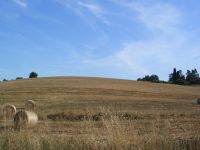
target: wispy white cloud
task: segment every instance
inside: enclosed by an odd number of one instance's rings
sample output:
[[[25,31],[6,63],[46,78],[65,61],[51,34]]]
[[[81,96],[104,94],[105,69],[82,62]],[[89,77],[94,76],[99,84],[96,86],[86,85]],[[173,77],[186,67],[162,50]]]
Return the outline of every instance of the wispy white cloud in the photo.
[[[130,78],[130,76],[135,77],[141,76],[149,74],[156,73],[155,70],[160,71],[164,71],[161,69],[165,69],[167,68],[162,68],[159,66],[169,66],[173,60],[173,52],[171,52],[180,46],[175,44],[174,44],[172,50],[172,45],[168,45],[168,42],[165,41],[161,39],[162,40],[153,39],[155,40],[145,41],[130,42],[123,45],[122,49],[119,49],[118,51],[107,57],[98,59],[87,59],[86,63],[89,65],[95,65],[97,69],[103,67],[106,71],[106,68],[110,68],[110,71],[118,70],[118,72],[122,72],[120,73],[126,72],[127,76],[126,77]]]
[[[83,0],[76,1],[70,0],[72,1],[68,0],[57,0],[57,2],[58,2],[65,7],[69,8],[75,11],[79,16],[83,17],[87,16],[88,13],[92,14],[94,17],[100,20],[104,23],[108,25],[110,25],[110,22],[106,19],[105,15],[106,13],[104,9],[98,4],[93,1],[94,2],[88,2],[87,0],[87,2]]]
[[[132,17],[132,19],[138,19],[144,26],[150,30],[153,30],[155,33],[155,30],[159,30],[163,32],[174,32],[177,28],[177,27],[180,23],[182,15],[182,12],[181,12],[173,5],[167,3],[151,0],[132,1],[122,0],[109,0],[115,3],[122,6],[129,10],[129,17]]]
[[[187,35],[183,29],[179,26],[182,22],[182,13],[175,6],[162,2],[156,2],[149,4],[142,1],[132,2],[124,0],[110,0],[117,4],[129,10],[127,15],[135,21],[136,21],[148,31],[151,36],[150,38],[142,38],[136,41],[122,42],[123,48],[119,49],[108,57],[97,60],[88,60],[88,63],[93,64],[95,63],[101,66],[107,67],[107,66],[115,68],[122,68],[121,65],[125,71],[129,70],[129,74],[134,71],[136,75],[143,75],[153,73],[157,73],[153,71],[163,72],[163,70],[168,71],[168,69],[175,66],[184,65],[183,63],[186,63],[181,56],[187,55],[186,47],[186,43],[188,40]],[[165,72],[166,75],[169,72]],[[181,57],[176,57],[179,55]]]
[[[77,4],[82,7],[86,9],[91,12],[94,16],[102,21],[106,24],[108,25],[111,23],[104,17],[105,13],[105,10],[104,12],[103,8],[96,4],[83,2],[79,1],[78,0]]]
[[[27,6],[27,1],[25,0],[12,0],[21,7],[26,8]]]
[[[155,31],[155,30],[159,30],[166,33],[172,32],[172,33],[176,31],[177,29],[178,24],[179,26],[181,14],[180,13],[174,6],[168,4],[164,4],[158,3],[152,6],[152,5],[145,6],[144,4],[137,3],[134,5],[132,5],[134,11],[136,11],[138,15],[138,19],[148,28]]]
[[[121,77],[128,78],[134,78],[153,73],[157,73],[166,80],[169,69],[171,70],[173,66],[189,66],[194,67],[194,63],[198,64],[200,56],[198,51],[200,46],[191,40],[188,32],[184,30],[181,25],[183,24],[184,14],[174,5],[164,1],[150,0],[139,0],[135,1],[131,0],[106,0],[114,3],[117,6],[113,9],[109,6],[105,6],[101,0],[95,0],[91,1],[85,0],[55,0],[64,7],[73,11],[88,22],[102,22],[107,25],[112,24],[113,28],[109,28],[108,32],[104,31],[105,34],[98,34],[103,31],[99,31],[96,39],[89,43],[82,43],[82,53],[78,52],[74,54],[68,54],[73,58],[73,62],[70,65],[74,67],[79,66],[78,70],[88,68],[87,73],[90,70],[103,73],[108,76],[119,77],[123,74]],[[143,30],[143,35],[136,39],[138,40],[128,38],[129,41],[126,40],[127,36],[131,36],[129,32],[135,25],[140,27],[139,29]],[[111,45],[111,44],[121,47],[114,50],[108,50],[109,52],[106,57],[96,56],[99,54],[96,50],[103,50],[105,54],[106,48],[110,49],[104,45]],[[57,19],[46,16],[34,16],[34,18],[60,24]],[[115,29],[119,29],[122,32],[124,32],[128,34],[114,40],[116,43],[109,43],[113,35],[120,35],[118,30]],[[27,7],[27,0],[12,0],[22,7]],[[49,43],[53,43],[60,49],[66,46],[53,40]],[[117,34],[109,33],[111,30]],[[116,27],[116,25],[121,25],[120,27]],[[103,30],[103,28],[97,28]],[[69,49],[66,45],[67,49]]]
[[[118,19],[115,20],[116,24],[122,22],[116,22],[121,20],[120,16],[126,16],[125,21],[128,17],[128,22],[132,21],[132,24],[129,23],[128,30],[131,30],[130,26],[134,27],[135,24],[139,25],[143,31],[143,35],[136,40],[131,40],[127,41],[121,37],[121,43],[116,43],[120,48],[113,51],[105,57],[96,57],[91,54],[84,57],[81,61],[81,65],[85,66],[104,73],[109,75],[109,71],[113,77],[115,72],[117,77],[121,76],[118,74],[125,74],[120,77],[133,78],[136,78],[148,74],[156,73],[160,75],[162,79],[167,79],[169,71],[174,67],[182,67],[186,68],[195,67],[195,63],[197,63],[199,59],[199,55],[197,55],[197,52],[200,47],[197,43],[191,44],[190,34],[183,28],[184,22],[184,12],[178,9],[175,5],[165,2],[161,1],[149,0],[133,1],[127,0],[109,0],[119,7],[119,10],[125,10],[117,13],[121,14]],[[76,1],[60,0],[66,4],[64,5],[71,8],[74,4],[77,7],[73,7],[81,17],[82,14],[84,16],[85,11],[89,12],[97,18],[102,20],[101,16],[107,17],[105,12],[109,12],[109,15],[115,13],[117,9],[115,10],[108,10],[108,6],[106,10],[98,5],[80,0]],[[84,44],[85,49],[99,49],[93,46],[90,42],[89,44]],[[128,27],[123,24],[123,28]],[[128,37],[131,34],[127,33]],[[184,57],[187,56],[187,59]]]

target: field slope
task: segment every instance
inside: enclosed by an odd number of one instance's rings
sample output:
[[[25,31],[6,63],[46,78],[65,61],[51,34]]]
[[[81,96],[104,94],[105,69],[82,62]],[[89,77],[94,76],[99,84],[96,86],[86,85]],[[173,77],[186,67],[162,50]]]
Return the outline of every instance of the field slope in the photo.
[[[53,77],[51,78],[47,78],[29,79],[13,81],[6,82],[0,83],[0,102],[1,106],[5,103],[12,103],[19,107],[23,107],[24,101],[29,99],[33,99],[37,101],[38,105],[45,108],[42,110],[54,109],[76,109],[77,106],[79,109],[95,109],[98,107],[107,107],[109,106],[127,110],[144,110],[146,111],[154,109],[166,111],[180,109],[180,111],[190,111],[196,109],[196,100],[200,95],[200,87],[180,86],[176,85],[164,84],[159,84],[143,82],[139,82],[128,80],[111,79],[103,78],[72,77]]]
[[[28,145],[32,146],[36,149],[47,149],[43,146],[47,146],[53,149],[62,146],[65,148],[72,145],[72,149],[149,149],[187,149],[188,145],[192,149],[200,149],[199,141],[200,127],[200,106],[196,104],[196,100],[200,95],[200,87],[184,86],[165,84],[160,84],[116,79],[84,77],[47,77],[49,78],[27,79],[5,82],[0,82],[0,107],[2,108],[4,104],[9,103],[13,104],[20,108],[24,107],[25,101],[31,99],[35,100],[37,104],[36,112],[40,118],[38,127],[21,134],[13,132],[12,128],[5,131],[5,126],[1,124],[2,116],[0,112],[0,139],[4,137],[5,133],[12,147],[22,148],[24,144],[19,144],[21,139]],[[67,115],[64,119],[52,120],[46,116],[59,114],[59,113]],[[90,120],[76,119],[85,114],[92,116]],[[100,113],[104,120],[100,120],[96,119]],[[7,144],[0,142],[0,148],[7,149],[1,147]],[[20,138],[14,138],[17,136],[23,136]]]

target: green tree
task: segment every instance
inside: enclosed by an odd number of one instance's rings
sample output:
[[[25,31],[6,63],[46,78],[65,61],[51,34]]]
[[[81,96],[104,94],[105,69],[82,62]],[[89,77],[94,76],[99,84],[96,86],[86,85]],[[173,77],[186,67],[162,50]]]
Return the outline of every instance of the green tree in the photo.
[[[158,75],[153,74],[153,75],[150,76],[150,81],[153,82],[159,82],[159,78]]]
[[[179,84],[184,85],[185,83],[185,76],[183,75],[182,70],[177,71],[175,67],[173,70],[173,74],[172,72],[169,76],[169,82],[175,84]]]
[[[29,76],[29,78],[37,78],[38,76],[39,75],[35,72],[31,72]]]
[[[138,81],[142,81],[155,82],[159,82],[159,77],[156,75],[154,74],[150,76],[148,75],[147,75],[141,79],[142,78],[138,78]]]
[[[195,69],[191,70],[192,71],[188,70],[187,71],[186,76],[186,80],[188,83],[189,84],[200,84],[199,74],[197,70]]]
[[[175,83],[175,82],[177,79],[177,72],[175,67],[173,70],[173,74],[172,72],[169,76],[169,82],[174,83]]]

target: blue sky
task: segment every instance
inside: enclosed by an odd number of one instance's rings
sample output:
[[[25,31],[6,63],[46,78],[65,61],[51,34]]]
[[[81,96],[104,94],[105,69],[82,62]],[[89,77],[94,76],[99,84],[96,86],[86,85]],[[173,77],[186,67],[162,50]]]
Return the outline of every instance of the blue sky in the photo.
[[[179,0],[1,0],[0,3],[0,68],[0,79],[6,78],[11,79],[19,76],[26,77],[32,71],[38,72],[40,76],[93,76],[132,79],[136,79],[147,74],[158,74],[162,80],[168,80],[168,75],[172,70],[174,66],[184,71],[195,68],[200,71],[200,17],[200,1],[196,0],[185,1]]]

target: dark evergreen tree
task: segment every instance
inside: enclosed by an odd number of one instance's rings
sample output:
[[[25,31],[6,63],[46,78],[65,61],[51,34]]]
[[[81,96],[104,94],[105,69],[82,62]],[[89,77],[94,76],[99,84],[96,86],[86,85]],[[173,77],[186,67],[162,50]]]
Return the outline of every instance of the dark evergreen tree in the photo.
[[[200,84],[199,74],[197,70],[195,69],[191,70],[192,71],[188,70],[187,71],[186,76],[186,80],[188,84]]]
[[[172,81],[175,82],[177,79],[177,73],[176,68],[174,68],[172,77]]]
[[[175,84],[179,84],[184,85],[185,83],[185,76],[183,75],[182,70],[177,71],[175,67],[173,70],[173,74],[172,72],[169,76],[169,82]]]

